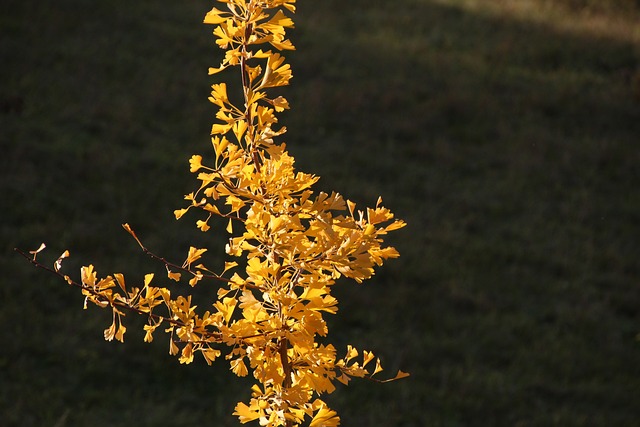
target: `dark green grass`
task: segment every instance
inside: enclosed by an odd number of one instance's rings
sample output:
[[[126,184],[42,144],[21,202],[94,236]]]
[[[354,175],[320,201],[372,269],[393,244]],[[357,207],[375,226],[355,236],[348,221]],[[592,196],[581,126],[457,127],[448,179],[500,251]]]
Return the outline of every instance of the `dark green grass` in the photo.
[[[391,375],[398,368],[412,372],[410,379],[384,385],[356,381],[327,398],[349,426],[631,426],[640,423],[640,266],[640,103],[633,89],[640,69],[639,38],[561,30],[554,26],[461,7],[456,2],[325,0],[300,3],[293,36],[298,50],[290,55],[295,77],[286,94],[293,107],[281,120],[290,129],[285,139],[301,170],[322,175],[319,188],[338,191],[361,204],[373,205],[378,195],[410,226],[389,237],[403,256],[384,266],[370,283],[336,287],[342,309],[331,321],[330,339],[340,347],[349,343],[378,352]],[[155,252],[180,261],[189,245],[209,237],[193,230],[194,217],[175,222],[172,212],[195,184],[186,162],[191,154],[209,152],[208,134],[215,110],[206,100],[211,82],[205,70],[220,61],[209,27],[200,24],[208,2],[90,2],[62,0],[55,2],[7,1],[1,7],[0,136],[2,179],[0,317],[0,424],[10,426],[146,426],[237,425],[231,414],[235,402],[248,396],[248,384],[232,376],[223,362],[211,369],[201,361],[185,367],[167,354],[168,342],[159,335],[151,345],[142,343],[141,321],[132,317],[125,345],[104,342],[101,335],[111,316],[93,307],[84,313],[81,294],[22,261],[12,248],[34,249],[45,240],[50,261],[68,247],[73,257],[66,265],[70,272],[91,261],[101,273],[123,271],[133,280],[161,268],[143,256],[119,224],[129,221]],[[601,16],[640,17],[633,1],[566,1],[567,10]]]

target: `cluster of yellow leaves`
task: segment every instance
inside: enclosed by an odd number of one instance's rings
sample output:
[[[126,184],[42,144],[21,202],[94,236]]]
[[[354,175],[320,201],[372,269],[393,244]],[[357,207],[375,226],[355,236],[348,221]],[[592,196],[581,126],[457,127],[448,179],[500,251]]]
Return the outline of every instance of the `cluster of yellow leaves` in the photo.
[[[329,332],[323,315],[337,313],[337,301],[331,294],[331,286],[342,276],[361,282],[371,277],[384,260],[399,256],[395,248],[383,246],[383,237],[389,232],[405,226],[378,200],[375,207],[358,210],[355,204],[336,193],[315,193],[312,188],[319,177],[295,171],[293,157],[289,155],[284,144],[273,141],[287,129],[277,127],[277,113],[289,107],[287,100],[280,96],[271,96],[267,90],[289,84],[291,68],[277,51],[294,48],[286,36],[286,28],[293,28],[293,22],[284,12],[295,12],[295,0],[220,0],[225,10],[214,8],[205,16],[205,23],[216,25],[213,33],[226,54],[219,67],[210,69],[211,74],[236,66],[241,74],[243,105],[236,105],[229,99],[226,83],[213,84],[210,101],[219,108],[211,131],[214,156],[209,162],[194,154],[188,163],[200,183],[198,190],[185,196],[187,207],[174,211],[177,219],[193,208],[205,212],[195,225],[204,232],[210,231],[212,218],[221,218],[230,237],[225,249],[228,256],[243,258],[244,272],[234,271],[239,264],[229,260],[219,272],[205,266],[202,259],[208,248],[191,247],[182,265],[171,263],[149,252],[128,225],[123,225],[145,251],[165,264],[168,279],[178,282],[185,280],[193,287],[203,280],[214,280],[220,282],[217,298],[205,313],[198,312],[190,297],[172,297],[169,288],[152,286],[153,274],[146,275],[142,285],[127,287],[122,273],[100,279],[91,265],[81,269],[81,284],[63,276],[69,283],[81,287],[86,302],[113,309],[113,324],[103,332],[106,339],[123,341],[126,330],[121,320],[127,311],[147,315],[145,341],[152,342],[154,333],[160,325],[170,336],[169,352],[179,357],[180,363],[191,363],[199,352],[209,364],[224,353],[232,371],[239,376],[252,374],[256,381],[250,401],[236,405],[235,413],[242,423],[257,420],[264,426],[298,426],[309,417],[311,426],[337,426],[340,418],[318,397],[323,393],[332,393],[335,380],[347,384],[351,377],[371,377],[381,371],[380,361],[370,352],[364,351],[360,362],[358,351],[349,345],[344,358],[337,358],[335,347],[317,342]],[[67,252],[54,264],[57,271]],[[400,371],[394,379],[408,375]]]

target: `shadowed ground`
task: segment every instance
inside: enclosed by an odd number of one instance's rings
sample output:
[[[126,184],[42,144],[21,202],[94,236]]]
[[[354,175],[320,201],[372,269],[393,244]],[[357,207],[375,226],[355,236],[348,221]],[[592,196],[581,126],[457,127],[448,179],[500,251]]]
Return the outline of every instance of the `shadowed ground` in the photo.
[[[286,94],[293,108],[281,120],[290,129],[285,139],[301,170],[322,176],[318,188],[339,191],[360,204],[373,205],[378,197],[410,225],[390,238],[403,256],[385,265],[370,283],[337,286],[341,312],[331,320],[329,339],[341,349],[348,343],[378,352],[390,374],[399,368],[413,373],[409,379],[384,385],[356,381],[327,398],[349,426],[630,426],[640,421],[640,295],[638,254],[640,250],[640,61],[639,4],[631,0],[600,2],[405,0],[390,1],[300,2],[293,39],[299,50],[289,55],[295,76]],[[209,27],[199,24],[211,4],[203,1],[135,3],[113,0],[98,2],[62,0],[55,2],[5,1],[1,11],[0,123],[2,279],[0,285],[0,413],[6,426],[234,426],[233,405],[248,396],[248,385],[234,377],[223,362],[211,369],[201,360],[185,368],[167,354],[168,342],[158,335],[153,344],[142,344],[141,319],[131,318],[125,345],[103,342],[102,331],[111,322],[109,313],[83,308],[81,294],[22,261],[11,248],[34,249],[45,240],[51,261],[66,248],[72,252],[68,273],[91,261],[100,273],[122,271],[132,279],[162,269],[142,254],[119,224],[129,221],[153,251],[179,261],[191,244],[216,237],[195,231],[194,216],[175,222],[172,212],[195,185],[186,162],[192,153],[209,153],[208,134],[215,110],[206,100],[212,79],[205,72],[220,61]],[[201,289],[202,298],[216,289]]]

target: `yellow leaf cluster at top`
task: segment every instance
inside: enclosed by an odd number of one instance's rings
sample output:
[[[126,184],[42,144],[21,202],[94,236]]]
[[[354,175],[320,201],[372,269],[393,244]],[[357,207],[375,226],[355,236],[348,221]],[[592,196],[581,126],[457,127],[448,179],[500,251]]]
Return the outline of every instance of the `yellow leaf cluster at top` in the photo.
[[[209,70],[211,74],[236,66],[241,74],[241,106],[231,101],[226,82],[213,84],[210,100],[218,109],[211,131],[213,156],[206,162],[201,155],[193,155],[188,164],[200,183],[198,190],[185,196],[188,205],[174,212],[177,219],[193,208],[205,212],[195,225],[204,232],[210,231],[212,218],[220,218],[230,236],[224,252],[229,256],[243,258],[243,272],[234,271],[240,263],[228,260],[221,272],[207,267],[203,262],[209,248],[190,248],[183,264],[174,264],[149,252],[127,224],[123,225],[145,252],[165,264],[168,279],[194,286],[206,279],[220,282],[217,298],[203,314],[188,296],[173,297],[168,288],[151,286],[154,276],[147,274],[142,285],[127,287],[122,273],[100,279],[91,265],[82,269],[80,284],[63,275],[68,283],[81,287],[86,301],[113,310],[113,323],[104,333],[106,339],[123,341],[126,330],[121,320],[127,310],[148,316],[144,341],[151,341],[158,326],[170,334],[169,351],[183,363],[190,363],[199,352],[209,365],[224,353],[232,371],[239,376],[252,375],[256,381],[249,402],[236,405],[235,413],[242,423],[258,420],[261,426],[298,426],[309,417],[311,426],[338,426],[340,417],[320,399],[320,394],[334,391],[334,380],[347,384],[351,377],[371,377],[382,370],[379,360],[369,351],[360,352],[349,345],[345,357],[337,358],[335,346],[317,342],[329,332],[323,315],[337,313],[339,303],[331,294],[332,285],[342,276],[361,282],[371,277],[384,260],[399,256],[395,248],[383,246],[383,236],[406,225],[378,200],[374,208],[360,209],[337,193],[313,192],[317,176],[297,171],[285,145],[274,140],[287,130],[277,126],[277,113],[289,108],[286,98],[269,94],[269,90],[289,84],[292,70],[278,51],[294,49],[285,32],[294,25],[286,14],[295,12],[295,0],[221,0],[221,9],[212,8],[203,21],[213,26],[218,45],[226,51],[222,64]],[[57,274],[66,252],[54,264]],[[400,371],[394,379],[408,375]]]

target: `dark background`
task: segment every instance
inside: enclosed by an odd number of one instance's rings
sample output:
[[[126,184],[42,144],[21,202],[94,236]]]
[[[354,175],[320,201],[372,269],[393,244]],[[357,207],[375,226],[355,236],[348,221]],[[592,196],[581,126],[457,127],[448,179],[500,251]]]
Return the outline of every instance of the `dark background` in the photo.
[[[378,195],[409,226],[389,237],[403,256],[386,264],[371,281],[359,285],[344,280],[335,288],[341,311],[331,319],[330,340],[340,349],[348,343],[380,354],[390,376],[399,368],[412,374],[409,379],[382,385],[359,380],[327,397],[347,426],[629,426],[640,424],[640,191],[640,4],[633,0],[490,1],[486,0],[300,1],[292,36],[298,50],[287,55],[295,72],[292,86],[283,91],[293,108],[280,119],[290,130],[284,137],[299,169],[322,176],[318,189],[336,190],[362,205],[374,205]],[[214,231],[204,235],[195,229],[195,215],[175,222],[172,211],[185,205],[182,196],[198,185],[187,167],[190,154],[211,155],[209,132],[216,108],[206,101],[214,78],[205,72],[221,60],[209,27],[200,23],[211,1],[59,1],[5,0],[0,7],[0,220],[0,423],[4,426],[234,426],[233,406],[250,395],[248,383],[233,376],[223,360],[211,369],[201,359],[186,367],[168,354],[168,340],[159,333],[152,344],[142,343],[142,319],[129,318],[125,344],[103,342],[102,332],[111,322],[110,313],[92,307],[83,312],[81,293],[31,266],[12,249],[33,250],[46,241],[49,250],[39,256],[49,264],[66,248],[72,252],[64,271],[75,275],[81,265],[93,263],[100,274],[124,272],[131,283],[163,268],[144,256],[119,224],[129,222],[150,249],[173,260],[182,261],[190,244],[218,247]]]

